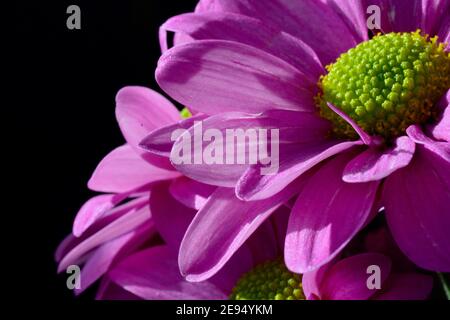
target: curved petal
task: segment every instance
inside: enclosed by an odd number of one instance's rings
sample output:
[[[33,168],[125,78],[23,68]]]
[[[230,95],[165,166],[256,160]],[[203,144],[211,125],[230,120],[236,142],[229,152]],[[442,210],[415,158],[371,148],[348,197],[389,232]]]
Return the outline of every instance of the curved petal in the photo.
[[[179,273],[176,257],[176,254],[165,246],[158,246],[142,251],[130,256],[114,268],[110,273],[111,280],[120,286],[134,294],[144,299],[160,300],[164,299],[177,300],[187,300],[198,299],[202,300],[219,299],[226,299],[228,295],[211,283],[206,281],[199,283],[192,283],[185,280]]]
[[[178,130],[188,129],[193,126],[195,122],[203,120],[208,117],[205,115],[199,114],[178,122],[162,127],[151,132],[140,142],[139,147],[144,150],[163,157],[169,158],[173,145],[175,141],[172,139],[172,135]]]
[[[385,282],[389,276],[391,268],[391,262],[389,258],[381,254],[375,253],[364,253],[345,258],[339,261],[328,270],[322,281],[321,288],[321,299],[326,300],[366,300],[375,294],[377,289],[369,289],[367,282],[370,275],[367,271],[369,266],[377,266],[380,272],[381,288],[383,288]]]
[[[285,259],[288,268],[294,272],[301,273],[309,272],[325,264],[337,255],[340,251],[365,224],[372,210],[379,183],[373,182],[354,184],[349,184],[342,181],[342,171],[349,158],[347,153],[329,161],[314,174],[308,181],[299,196],[292,210],[287,232],[285,248]]]
[[[318,80],[321,74],[325,74],[325,70],[315,52],[305,43],[291,35],[270,26],[260,20],[250,17],[238,14],[219,12],[206,12],[204,13],[190,13],[177,16],[171,18],[161,26],[161,29],[174,32],[180,32],[187,35],[196,40],[206,40],[210,39],[234,41],[254,47],[265,51],[289,63],[307,76],[308,80],[315,84]]]
[[[387,221],[393,236],[401,250],[415,263],[422,268],[437,271],[450,272],[450,247],[449,242],[450,218],[449,214],[450,210],[450,163],[422,145],[418,145],[416,155],[409,166],[396,172],[387,179],[384,187],[383,196],[385,205]]]
[[[119,91],[116,97],[116,117],[123,135],[130,146],[145,159],[157,166],[168,169],[172,168],[167,160],[160,157],[145,153],[137,146],[140,142],[147,134],[156,129],[176,122],[180,120],[180,116],[178,110],[165,97],[154,91],[144,87],[125,87]]]
[[[178,201],[186,206],[197,210],[201,209],[211,194],[215,191],[216,187],[204,184],[188,178],[186,177],[181,177],[172,181],[169,190],[170,194]]]
[[[309,85],[306,77],[295,68],[286,62],[261,50],[239,43],[220,40],[202,40],[174,47],[168,51],[160,58],[156,72],[156,78],[161,88],[176,100],[194,110],[207,114],[213,114],[231,111],[259,112],[272,109],[280,109],[302,111],[314,111],[313,92],[304,88],[305,84]]]
[[[359,183],[380,180],[388,176],[395,171],[408,165],[412,159],[415,149],[415,143],[405,135],[396,139],[394,146],[386,150],[381,150],[375,147],[370,148],[357,156],[348,163],[344,170],[343,177],[343,181],[350,183]]]
[[[331,140],[327,140],[323,139],[301,144],[292,144],[280,147],[280,157],[279,169],[275,174],[267,175],[262,175],[261,172],[262,165],[257,165],[249,167],[240,178],[236,186],[236,193],[239,198],[245,200],[260,200],[271,196],[279,192],[290,183],[316,165],[330,157],[345,151],[359,144],[359,142],[342,142]]]
[[[222,10],[238,13],[259,19],[265,23],[276,27],[289,33],[307,43],[317,54],[324,65],[334,62],[337,57],[342,53],[355,46],[356,42],[347,26],[333,9],[321,2],[316,0],[304,0],[300,1],[284,0],[263,1],[257,0],[218,0],[218,5]]]
[[[179,263],[182,274],[187,276],[188,281],[202,281],[217,273],[236,251],[250,236],[274,211],[295,194],[301,187],[302,182],[297,181],[274,197],[260,201],[244,202],[236,198],[233,189],[223,188],[218,188],[212,195],[201,210],[197,214],[188,229],[182,242],[179,255]]]
[[[282,144],[290,145],[294,142],[305,140],[313,140],[325,135],[329,127],[327,122],[310,113],[304,113],[282,110],[271,110],[258,114],[251,114],[239,112],[222,113],[197,122],[188,130],[183,132],[172,147],[171,159],[175,168],[186,176],[198,181],[208,184],[226,187],[233,187],[249,165],[261,162],[269,157],[269,145],[272,160],[270,164],[275,166],[277,159],[273,147]],[[190,154],[184,158],[185,151]],[[266,148],[264,153],[262,147]],[[207,137],[210,132],[211,136]]]
[[[387,288],[383,290],[383,292],[375,297],[376,300],[425,300],[430,294],[432,290],[433,286],[433,280],[432,276],[415,273],[406,273],[404,274],[392,274],[387,284]]]
[[[445,43],[447,44],[445,48],[445,51],[449,52],[450,50],[450,16],[448,15],[447,14],[442,20],[438,34],[438,35],[440,42]]]
[[[70,265],[75,263],[87,253],[94,248],[128,232],[134,229],[150,219],[151,215],[148,206],[143,207],[138,209],[134,209],[120,217],[97,232],[87,238],[77,245],[68,253],[64,257],[60,262],[58,268],[58,272],[59,272],[65,269]]]
[[[158,231],[165,242],[173,248],[178,249],[182,239],[188,227],[195,215],[196,211],[183,205],[183,204],[175,200],[169,193],[167,184],[161,184],[154,187],[150,194],[149,202],[150,210],[152,214],[152,218]]]
[[[430,128],[431,133],[434,138],[438,140],[447,141],[445,142],[450,142],[450,89],[442,100],[441,105],[443,110],[440,116],[437,120],[435,125]]]
[[[80,288],[75,290],[75,294],[80,294],[85,290],[93,283],[106,273],[113,263],[128,253],[135,249],[145,241],[149,239],[157,233],[152,222],[150,222],[141,226],[137,229],[116,238],[98,247],[85,263],[80,274]]]
[[[448,162],[450,163],[450,143],[446,142],[436,141],[427,137],[419,126],[415,125],[411,125],[411,126],[407,128],[406,132],[411,140],[412,140],[417,144],[422,145],[426,149],[428,149],[433,152],[437,154]]]
[[[321,285],[324,278],[327,272],[332,265],[332,262],[330,262],[313,271],[307,272],[302,275],[302,286],[303,292],[307,300],[316,300],[320,299],[321,293]]]
[[[449,15],[450,7],[450,2],[446,0],[422,0],[422,16],[421,29],[426,33],[432,35],[436,35],[439,31],[441,26],[447,25],[447,37],[450,32],[450,19]],[[444,37],[440,37],[441,42],[446,42]]]
[[[180,175],[179,173],[156,167],[143,160],[134,150],[131,146],[127,144],[115,149],[106,156],[98,165],[88,183],[88,187],[92,190],[100,192],[122,193],[141,188],[153,182],[164,180],[171,179]]]
[[[368,40],[368,30],[366,20],[366,8],[361,1],[352,1],[330,0],[322,0],[336,12],[345,23],[349,29],[352,33],[355,39],[358,43]]]

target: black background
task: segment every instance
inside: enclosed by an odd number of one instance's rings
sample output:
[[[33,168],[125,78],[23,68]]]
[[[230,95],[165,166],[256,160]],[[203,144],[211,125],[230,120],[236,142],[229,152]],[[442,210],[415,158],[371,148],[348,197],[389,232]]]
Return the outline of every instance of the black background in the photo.
[[[158,28],[169,17],[194,10],[197,0],[192,0],[73,1],[41,1],[15,2],[13,43],[15,77],[11,77],[13,103],[7,109],[12,112],[15,123],[14,133],[18,141],[14,141],[14,162],[18,161],[21,170],[13,175],[18,185],[13,192],[18,196],[8,213],[16,220],[10,228],[11,234],[8,238],[13,242],[11,257],[6,265],[17,273],[8,277],[18,295],[48,300],[72,300],[74,295],[65,286],[65,274],[57,276],[53,254],[58,244],[71,230],[72,220],[83,202],[94,194],[87,189],[86,184],[97,163],[111,150],[124,142],[114,116],[115,95],[120,88],[127,85],[141,85],[160,91],[154,79],[154,72],[160,53],[158,38]],[[67,6],[77,4],[81,10],[81,30],[67,30]],[[81,296],[81,299],[92,299],[94,288]]]

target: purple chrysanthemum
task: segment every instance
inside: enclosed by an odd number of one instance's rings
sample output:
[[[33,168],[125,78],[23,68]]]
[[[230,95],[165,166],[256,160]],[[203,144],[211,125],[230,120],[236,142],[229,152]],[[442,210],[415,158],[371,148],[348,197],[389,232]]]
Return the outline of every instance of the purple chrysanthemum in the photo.
[[[161,29],[176,32],[179,45],[165,52],[159,62],[156,74],[159,85],[172,97],[192,110],[204,128],[224,129],[253,127],[280,128],[280,168],[276,175],[260,175],[260,165],[176,165],[177,170],[189,177],[207,184],[219,186],[195,217],[183,239],[179,260],[182,273],[197,281],[208,278],[219,270],[239,247],[276,208],[298,193],[291,214],[286,238],[285,259],[290,270],[301,273],[315,270],[333,259],[361,228],[384,206],[388,223],[396,241],[405,254],[419,266],[435,271],[450,271],[450,196],[449,57],[442,44],[450,39],[449,1],[401,1],[380,0],[364,1],[212,0],[200,2],[197,12],[174,17],[163,25]],[[180,124],[154,132],[141,144],[149,150],[167,156],[172,148],[168,133],[177,127],[194,129],[192,118]],[[381,35],[369,40],[364,9],[372,3],[381,7]],[[183,140],[181,135],[175,146]]]

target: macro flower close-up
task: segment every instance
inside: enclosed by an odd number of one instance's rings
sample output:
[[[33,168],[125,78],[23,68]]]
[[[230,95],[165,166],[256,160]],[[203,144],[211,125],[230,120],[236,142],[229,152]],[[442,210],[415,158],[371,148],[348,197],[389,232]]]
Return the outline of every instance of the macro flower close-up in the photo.
[[[450,300],[450,0],[158,0],[150,1],[120,1],[105,5],[95,2],[17,8],[22,17],[18,38],[29,45],[20,53],[26,55],[36,50],[29,82],[34,84],[25,96],[33,98],[26,113],[17,113],[22,126],[32,128],[19,145],[25,152],[26,167],[39,176],[23,178],[35,199],[27,201],[34,206],[30,211],[44,227],[29,223],[40,234],[17,251],[31,263],[33,254],[46,257],[47,284],[55,300],[73,301],[116,300],[172,300],[168,302],[139,302],[130,306],[157,313],[206,318],[215,315],[281,315],[282,311],[297,312],[299,304],[320,309],[325,300],[365,300],[367,305],[376,300]],[[32,250],[35,239],[45,239],[46,254]],[[53,82],[40,81],[46,74]],[[35,9],[34,19],[25,18]]]

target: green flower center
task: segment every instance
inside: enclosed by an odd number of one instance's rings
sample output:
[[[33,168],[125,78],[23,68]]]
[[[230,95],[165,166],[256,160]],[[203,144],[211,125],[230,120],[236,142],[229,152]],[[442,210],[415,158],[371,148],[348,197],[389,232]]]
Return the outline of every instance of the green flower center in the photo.
[[[290,272],[286,267],[282,259],[281,258],[273,261],[268,261],[259,265],[241,277],[234,288],[230,298],[232,300],[303,300],[305,299],[302,288],[301,281],[301,275]]]
[[[408,126],[412,124],[423,124],[436,116],[436,111],[433,107],[440,98],[450,87],[450,54],[445,52],[443,43],[437,43],[437,37],[430,39],[418,31],[413,33],[391,33],[384,35],[378,35],[366,42],[360,44],[340,56],[335,63],[327,66],[328,74],[320,78],[319,85],[322,92],[315,98],[320,110],[320,115],[332,122],[334,135],[341,138],[356,139],[357,135],[350,125],[328,107],[327,102],[332,104],[344,112],[369,134],[381,136],[388,141],[403,134]]]

